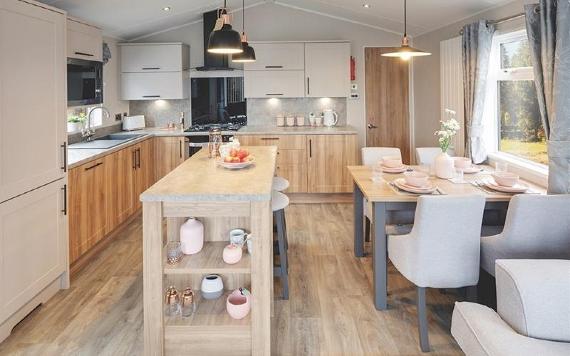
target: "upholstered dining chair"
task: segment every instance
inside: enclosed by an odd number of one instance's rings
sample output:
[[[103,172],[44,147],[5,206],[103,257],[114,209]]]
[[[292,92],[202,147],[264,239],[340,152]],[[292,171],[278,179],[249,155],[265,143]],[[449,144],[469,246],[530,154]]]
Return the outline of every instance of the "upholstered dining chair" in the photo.
[[[452,314],[451,333],[466,356],[490,356],[494,355],[509,356],[536,356],[540,355],[559,356],[566,356],[570,354],[570,260],[514,260],[497,260],[495,267],[497,282],[497,311],[480,304],[461,302],[456,303]]]
[[[437,147],[417,147],[416,150],[416,163],[419,165],[432,165],[437,155],[441,153],[441,148]],[[454,156],[456,152],[452,149],[448,149],[448,153],[450,156]]]
[[[469,287],[473,291],[479,279],[480,235],[485,201],[484,195],[466,195],[462,196],[422,196],[418,198],[414,225],[410,233],[405,235],[390,235],[388,242],[388,252],[389,258],[395,267],[404,277],[417,286],[417,299],[418,321],[421,351],[425,352],[429,351],[428,325],[426,311],[426,288],[456,288]]]
[[[377,165],[384,157],[398,157],[402,158],[400,149],[395,147],[363,147],[361,151],[362,165],[371,166]],[[411,229],[411,225],[413,222],[413,213],[407,212],[397,212],[390,217],[389,221],[390,223],[386,225],[386,235],[392,235],[403,234],[408,233]],[[365,237],[366,241],[370,241],[372,232],[373,212],[371,207],[365,197],[363,202],[365,223]]]
[[[539,195],[521,194],[515,196],[511,199],[502,233],[481,238],[481,268],[489,274],[495,277],[495,260],[500,259],[570,259],[570,195]]]

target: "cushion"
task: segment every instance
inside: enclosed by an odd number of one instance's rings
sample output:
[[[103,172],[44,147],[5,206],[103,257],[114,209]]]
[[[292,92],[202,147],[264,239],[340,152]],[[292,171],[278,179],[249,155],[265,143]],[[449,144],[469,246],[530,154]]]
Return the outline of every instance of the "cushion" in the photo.
[[[463,351],[468,356],[533,356],[544,355],[555,356],[570,355],[570,343],[565,343],[535,339],[518,334],[490,308],[479,304],[458,301],[455,305],[452,318],[451,333]]]
[[[570,260],[496,260],[497,310],[502,319],[506,321],[514,330],[523,335],[535,338],[547,340],[570,342]]]

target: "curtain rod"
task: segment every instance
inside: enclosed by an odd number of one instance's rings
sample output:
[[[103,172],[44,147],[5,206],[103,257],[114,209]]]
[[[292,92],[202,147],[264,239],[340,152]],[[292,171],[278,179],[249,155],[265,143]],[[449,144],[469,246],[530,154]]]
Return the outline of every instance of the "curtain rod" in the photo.
[[[490,24],[491,24],[495,25],[510,21],[526,16],[525,13],[519,13],[514,15],[502,18],[495,20],[491,20],[487,22]],[[462,28],[459,32],[460,36],[461,35],[463,34],[463,30]]]

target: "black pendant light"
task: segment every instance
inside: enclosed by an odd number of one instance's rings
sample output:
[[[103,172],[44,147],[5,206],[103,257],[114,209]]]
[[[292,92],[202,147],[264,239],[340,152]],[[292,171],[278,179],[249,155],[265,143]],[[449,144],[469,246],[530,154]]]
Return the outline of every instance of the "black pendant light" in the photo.
[[[219,54],[229,54],[242,53],[243,51],[240,34],[237,31],[233,30],[229,20],[229,17],[226,6],[226,0],[224,0],[224,7],[218,11],[218,18],[214,30],[209,37],[208,47],[207,52]]]
[[[232,62],[247,63],[255,62],[256,58],[254,49],[249,45],[247,41],[247,37],[245,33],[245,0],[242,0],[242,27],[241,42],[243,51],[242,53],[234,54],[232,56]]]
[[[409,41],[407,35],[407,2],[408,1],[404,0],[404,34],[402,40],[401,47],[397,48],[392,52],[382,54],[382,56],[391,57],[398,57],[404,60],[408,60],[412,57],[421,56],[428,56],[432,53],[425,52],[414,48],[409,46]]]

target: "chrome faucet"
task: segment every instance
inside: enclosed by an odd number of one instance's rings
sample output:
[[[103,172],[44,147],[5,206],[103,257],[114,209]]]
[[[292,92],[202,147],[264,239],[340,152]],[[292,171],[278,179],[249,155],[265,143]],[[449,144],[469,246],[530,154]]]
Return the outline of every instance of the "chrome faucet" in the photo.
[[[107,117],[110,117],[110,113],[108,109],[103,106],[98,106],[90,110],[87,116],[87,127],[82,129],[81,133],[84,140],[89,142],[90,141],[91,141],[95,133],[95,131],[91,126],[91,116],[94,111],[98,109],[101,109],[103,113],[107,115]]]

